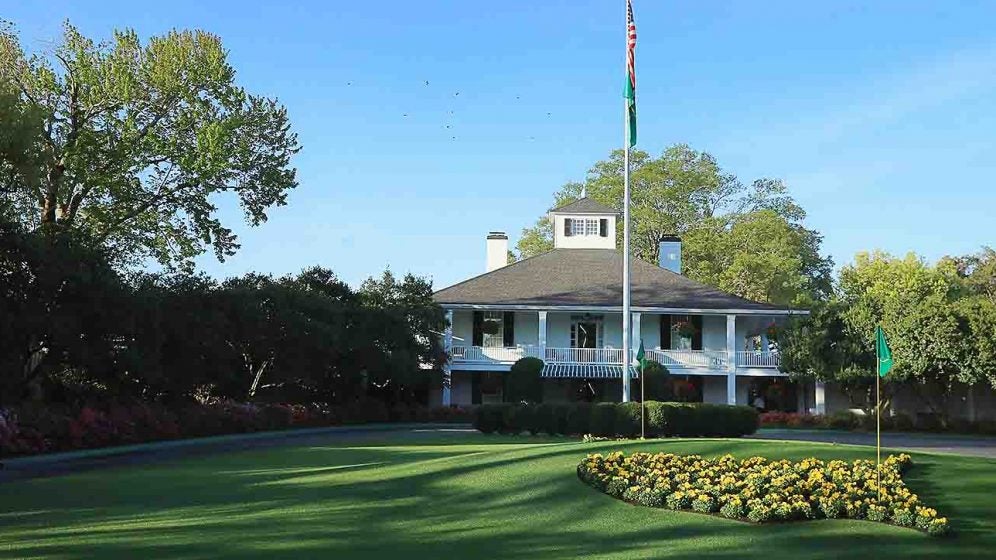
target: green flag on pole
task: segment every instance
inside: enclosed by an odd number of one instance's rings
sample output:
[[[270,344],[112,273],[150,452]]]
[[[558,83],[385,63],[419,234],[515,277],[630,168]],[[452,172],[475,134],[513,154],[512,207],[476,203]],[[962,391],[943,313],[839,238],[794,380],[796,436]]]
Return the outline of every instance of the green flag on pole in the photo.
[[[643,372],[647,364],[647,361],[645,356],[644,345],[642,339],[641,339],[639,348],[637,353],[636,358],[640,366],[641,373]]]
[[[893,361],[891,351],[888,345],[883,329],[879,325],[876,329],[877,370],[879,376],[884,378],[893,367]]]
[[[627,48],[626,67],[627,73],[624,94],[626,100],[627,128],[627,139],[629,148],[635,146],[637,141],[636,114],[636,102],[635,49],[637,36],[631,0],[627,0]]]

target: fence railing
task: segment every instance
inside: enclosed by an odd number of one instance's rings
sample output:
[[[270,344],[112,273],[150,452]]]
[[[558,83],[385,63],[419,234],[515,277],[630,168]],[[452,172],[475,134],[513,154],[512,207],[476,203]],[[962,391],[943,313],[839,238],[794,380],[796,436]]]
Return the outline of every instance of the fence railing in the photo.
[[[522,358],[531,356],[538,357],[538,348],[531,346],[505,347],[459,346],[452,346],[452,357],[454,361],[469,362],[480,362],[484,363],[497,362],[514,362]]]
[[[622,364],[623,353],[621,349],[607,348],[546,348],[545,361],[549,362],[564,363],[584,363],[607,364]]]
[[[682,350],[669,350],[653,349],[646,351],[647,358],[658,362],[668,368],[695,368],[726,369],[728,365],[728,354],[724,351]]]
[[[736,354],[736,362],[738,367],[777,368],[780,362],[778,352],[754,351],[738,351]]]
[[[465,346],[452,346],[452,360],[467,363],[512,363],[524,357],[538,357],[547,362],[556,363],[621,364],[623,354],[620,348],[546,348],[542,355],[538,346],[497,347]],[[726,369],[729,365],[729,354],[725,351],[703,350],[673,350],[651,349],[645,351],[648,359],[656,361],[670,369],[691,368]],[[756,351],[737,351],[735,355],[736,367],[765,368],[777,368],[779,364],[779,353]]]

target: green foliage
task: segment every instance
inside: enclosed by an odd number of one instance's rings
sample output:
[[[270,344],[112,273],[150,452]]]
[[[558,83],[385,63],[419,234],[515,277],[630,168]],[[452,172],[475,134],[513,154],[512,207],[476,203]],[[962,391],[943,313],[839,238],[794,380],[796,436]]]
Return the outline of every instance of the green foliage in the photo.
[[[591,434],[604,437],[613,437],[617,435],[615,430],[616,426],[616,413],[617,403],[601,402],[593,405],[590,410],[589,430]]]
[[[505,378],[504,394],[507,402],[522,402],[537,403],[542,401],[542,380],[540,376],[544,363],[540,358],[526,357],[520,359],[513,364],[509,373]]]
[[[96,42],[68,23],[50,56],[26,53],[11,26],[0,27],[0,114],[10,135],[0,143],[0,166],[7,189],[2,206],[31,230],[41,224],[59,225],[59,231],[82,231],[110,248],[119,263],[137,264],[150,257],[167,266],[192,266],[192,258],[211,247],[219,260],[233,254],[239,247],[236,237],[218,218],[216,202],[226,195],[235,199],[252,226],[265,222],[269,208],[285,204],[287,191],[297,185],[290,159],[299,149],[296,136],[290,130],[286,109],[274,100],[252,94],[235,83],[235,73],[219,37],[202,31],[170,31],[142,42],[134,30],[117,30],[110,41]]]
[[[671,396],[668,382],[669,378],[669,373],[666,367],[662,364],[653,360],[648,360],[644,369],[641,373],[641,377],[640,382],[646,385],[642,386],[644,398],[649,401],[655,400],[659,401],[668,399]]]
[[[106,253],[83,234],[54,235],[48,227],[29,232],[17,225],[0,219],[0,404],[9,404],[26,398],[38,399],[61,386],[72,386],[111,393],[129,392],[132,383],[117,365],[121,350],[120,335],[128,328],[128,290],[123,280],[108,264]],[[85,372],[99,372],[99,378],[88,377]]]
[[[667,147],[659,158],[638,150],[632,153],[632,191],[631,204],[633,253],[647,261],[657,263],[660,239],[666,235],[681,235],[683,239],[683,268],[686,276],[755,300],[790,305],[805,305],[823,298],[830,290],[831,261],[819,255],[821,240],[820,234],[801,226],[805,213],[788,194],[784,183],[774,179],[758,179],[748,186],[722,169],[711,155],[693,150],[684,144]],[[623,153],[617,150],[606,160],[597,162],[588,173],[584,183],[569,182],[554,194],[554,208],[579,199],[583,191],[591,198],[616,209],[623,207]],[[524,229],[517,245],[520,257],[529,257],[553,249],[552,222],[546,217],[541,217],[534,226]]]
[[[641,403],[637,402],[618,403],[615,408],[615,415],[614,430],[615,434],[623,437],[630,438],[638,436],[641,432]]]
[[[585,403],[559,404],[530,404],[510,403],[483,405],[476,409],[473,422],[475,428],[485,433],[498,432],[516,434],[521,432],[574,435],[590,434],[601,437],[637,437],[641,431],[641,404],[636,402],[622,403],[603,402],[592,405]],[[688,436],[725,437],[737,437],[755,432],[759,424],[758,413],[752,407],[720,405],[701,403],[680,403],[649,401],[645,404],[647,414],[646,433],[652,437]]]

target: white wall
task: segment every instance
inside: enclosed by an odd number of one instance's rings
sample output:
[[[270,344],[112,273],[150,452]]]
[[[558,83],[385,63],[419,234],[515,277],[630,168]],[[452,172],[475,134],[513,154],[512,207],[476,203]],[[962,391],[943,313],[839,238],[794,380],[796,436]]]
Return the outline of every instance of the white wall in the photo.
[[[453,310],[453,334],[454,338],[453,343],[456,346],[471,346],[473,343],[473,312],[469,310]],[[464,340],[457,340],[458,337]]]
[[[588,248],[615,249],[616,227],[616,217],[610,214],[604,215],[592,214],[566,215],[556,214],[552,216],[554,220],[554,247],[567,249],[576,248]],[[564,236],[564,219],[574,219],[608,219],[608,234],[605,238],[598,235],[592,236]]]
[[[702,384],[703,402],[718,404],[727,404],[727,395],[726,386],[727,380],[726,376],[702,376]]]
[[[726,351],[726,315],[705,315],[702,322],[703,326],[703,350],[709,350]]]
[[[514,341],[516,345],[529,346],[534,346],[538,344],[538,328],[539,324],[538,317],[538,313],[534,311],[516,311],[514,318]]]

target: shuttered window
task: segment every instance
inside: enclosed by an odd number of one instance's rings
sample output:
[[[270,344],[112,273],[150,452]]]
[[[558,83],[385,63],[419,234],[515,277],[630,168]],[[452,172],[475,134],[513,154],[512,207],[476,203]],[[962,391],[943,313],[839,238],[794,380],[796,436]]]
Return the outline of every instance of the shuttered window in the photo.
[[[608,237],[608,219],[603,218],[599,220],[599,233],[600,237]]]
[[[573,220],[570,218],[564,218],[564,236],[572,236],[572,224]]]

